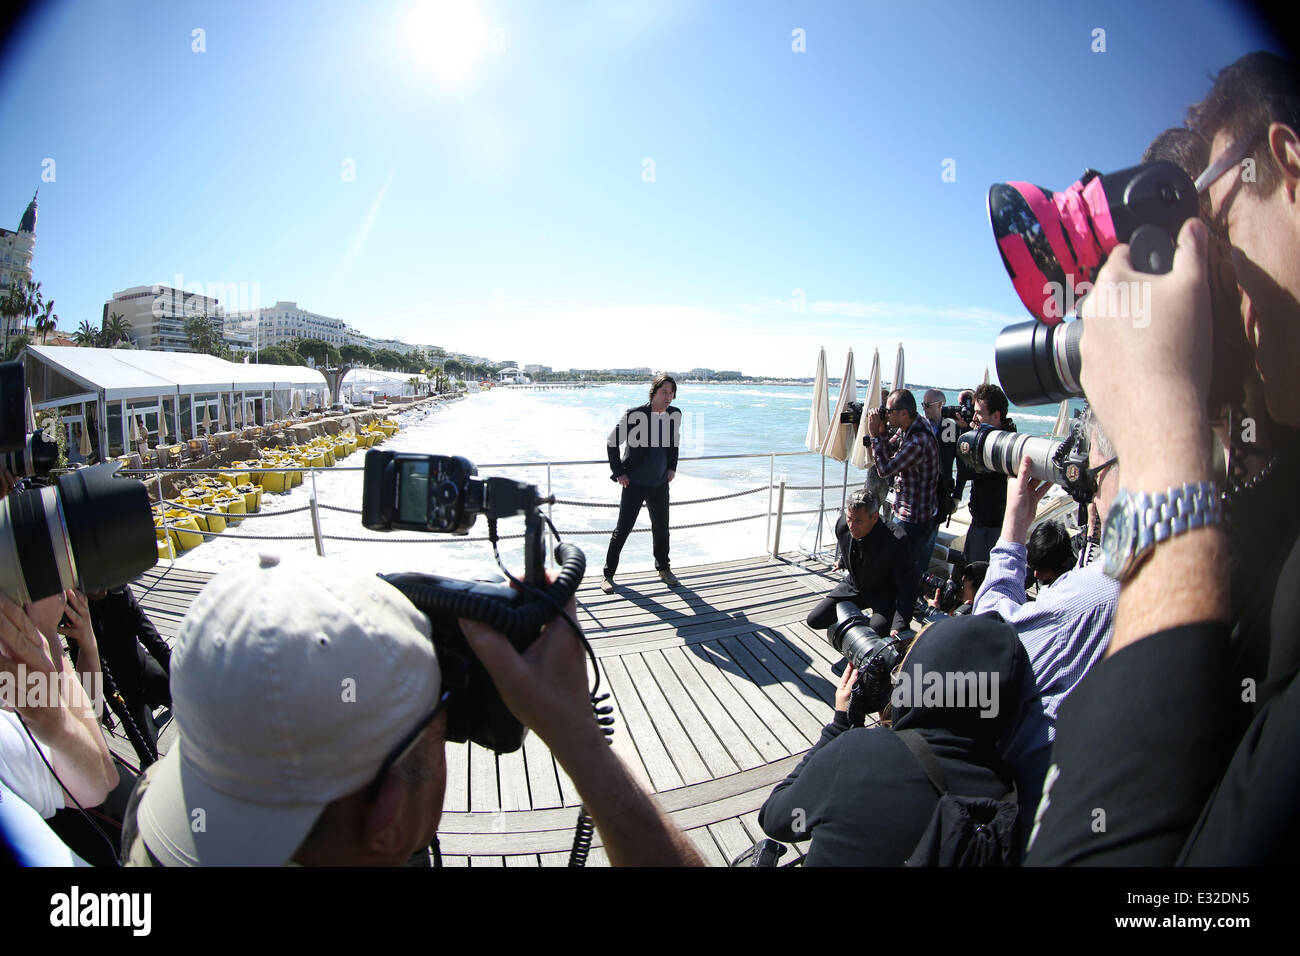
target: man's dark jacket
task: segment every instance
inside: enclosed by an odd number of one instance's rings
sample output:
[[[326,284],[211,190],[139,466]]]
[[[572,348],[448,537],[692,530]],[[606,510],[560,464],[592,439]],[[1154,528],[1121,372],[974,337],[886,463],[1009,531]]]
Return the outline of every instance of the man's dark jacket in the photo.
[[[105,598],[87,602],[101,660],[109,669],[119,690],[129,702],[143,693],[145,683],[146,651],[169,675],[170,649],[137,601],[131,587],[109,590]],[[76,645],[73,641],[72,658],[76,660]]]
[[[892,621],[892,629],[903,630],[912,618],[916,582],[911,580],[912,563],[909,559],[905,533],[879,519],[871,532],[858,541],[852,538],[846,521],[842,515],[836,525],[839,564],[848,572],[849,578],[827,593],[826,598],[846,598],[856,595],[866,596],[873,611]]]
[[[654,416],[651,405],[647,404],[626,410],[607,440],[607,454],[612,473],[611,480],[615,480],[637,468],[649,453],[654,429]],[[670,404],[665,411],[667,418],[668,441],[658,446],[663,448],[667,461],[667,470],[676,472],[681,436],[681,410]],[[620,458],[620,446],[627,444],[627,453]]]

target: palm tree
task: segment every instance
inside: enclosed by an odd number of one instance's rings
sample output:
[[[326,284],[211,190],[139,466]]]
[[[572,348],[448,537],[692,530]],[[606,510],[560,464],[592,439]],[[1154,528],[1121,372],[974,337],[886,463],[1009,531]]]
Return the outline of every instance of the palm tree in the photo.
[[[44,302],[42,311],[35,321],[35,329],[41,336],[41,341],[43,345],[47,342],[48,333],[57,329],[58,321],[58,315],[53,313],[54,299]]]
[[[83,320],[79,328],[74,334],[74,339],[78,346],[86,347],[91,346],[95,346],[99,338],[99,329],[90,324],[88,320]]]
[[[17,319],[22,320],[21,334],[25,335],[27,331],[27,321],[35,317],[42,309],[42,300],[39,281],[25,285],[19,284],[12,287],[0,303],[0,309],[6,320]],[[4,321],[4,347],[7,355],[11,350],[9,341],[10,322]]]
[[[113,312],[105,322],[101,331],[101,345],[105,347],[112,347],[124,339],[130,340],[132,336],[132,326],[127,322],[122,314]]]

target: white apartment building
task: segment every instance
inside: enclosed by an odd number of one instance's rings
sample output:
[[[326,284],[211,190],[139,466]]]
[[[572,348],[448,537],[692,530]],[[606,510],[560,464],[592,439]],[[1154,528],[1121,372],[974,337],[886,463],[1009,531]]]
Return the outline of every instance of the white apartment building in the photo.
[[[190,318],[206,315],[225,328],[226,317],[218,299],[159,284],[151,286],[132,287],[117,293],[103,307],[102,319],[106,322],[112,313],[120,313],[131,326],[136,346],[140,349],[158,351],[191,351],[184,324]],[[243,345],[244,336],[236,336],[234,342],[227,334],[227,344],[237,348]]]
[[[37,202],[35,194],[21,218],[17,231],[0,229],[0,297],[7,295],[11,288],[29,286],[32,280],[31,265],[34,253]],[[5,317],[1,320],[10,326],[4,332],[8,335],[22,334],[23,317]]]
[[[258,348],[282,344],[298,338],[320,339],[336,346],[357,342],[365,345],[368,338],[346,324],[343,320],[310,312],[299,307],[296,302],[277,301],[274,306],[231,314],[232,323],[247,331],[253,337]]]

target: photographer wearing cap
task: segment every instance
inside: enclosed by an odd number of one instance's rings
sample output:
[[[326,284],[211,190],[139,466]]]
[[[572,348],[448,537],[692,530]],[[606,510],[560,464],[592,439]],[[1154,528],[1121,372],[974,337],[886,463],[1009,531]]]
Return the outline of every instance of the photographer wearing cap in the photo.
[[[929,425],[917,415],[915,398],[909,389],[895,389],[887,397],[884,421],[876,409],[870,410],[868,423],[875,460],[873,469],[879,477],[887,479],[897,477],[898,489],[894,505],[894,513],[907,538],[913,569],[910,576],[915,583],[928,566],[930,554],[924,548],[930,540],[936,518],[940,457],[937,441]]]
[[[432,843],[439,822],[446,782],[445,742],[448,704],[462,687],[455,660],[440,661],[431,641],[430,622],[394,587],[376,576],[320,559],[290,567],[266,555],[257,569],[225,572],[208,583],[186,615],[172,659],[172,688],[179,734],[173,748],[143,775],[132,798],[122,839],[128,865],[400,865]],[[582,796],[615,864],[663,865],[700,862],[688,840],[672,826],[608,747],[589,707],[583,650],[562,617],[550,623],[522,656],[503,636],[473,621],[459,623],[508,706],[546,742]]]
[[[1207,259],[1210,229],[1198,218],[1183,223],[1170,273],[1152,276],[1133,269],[1126,245],[1113,249],[1083,307],[1082,384],[1124,463],[1123,487],[1107,518],[1103,548],[1109,571],[1122,582],[1110,651],[1064,707],[1029,862],[1064,863],[1231,865],[1294,863],[1300,853],[1300,817],[1294,801],[1300,689],[1300,530],[1294,500],[1296,449],[1292,439],[1254,480],[1233,491],[1226,504],[1273,508],[1273,530],[1252,543],[1273,555],[1254,595],[1230,594],[1229,541],[1219,508],[1219,478],[1213,470],[1206,396],[1218,358],[1209,347],[1213,334]],[[1271,418],[1289,430],[1300,427],[1300,392],[1293,379],[1300,362],[1300,87],[1293,62],[1256,52],[1223,69],[1206,99],[1189,111],[1189,125],[1211,143],[1210,164],[1197,185],[1208,190],[1212,226],[1229,240],[1242,298],[1240,318]],[[1153,322],[1136,330],[1133,317],[1108,308],[1116,282],[1148,282]],[[1267,649],[1263,671],[1238,683],[1231,665],[1234,651],[1260,634]],[[1107,826],[1099,833],[1086,819],[1095,807],[1107,808]],[[1243,709],[1251,721],[1241,733]]]

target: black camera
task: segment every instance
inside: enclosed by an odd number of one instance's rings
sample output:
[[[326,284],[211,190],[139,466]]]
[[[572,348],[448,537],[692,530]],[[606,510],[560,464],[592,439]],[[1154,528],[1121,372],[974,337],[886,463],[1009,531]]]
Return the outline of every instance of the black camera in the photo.
[[[939,591],[939,610],[946,614],[950,614],[959,605],[960,587],[959,582],[948,577],[928,572],[922,576],[920,583],[921,599],[928,613],[929,606],[925,599]]]
[[[92,592],[125,585],[156,564],[158,554],[149,495],[142,481],[115,477],[118,462],[81,469],[59,477],[54,486],[14,492],[0,502],[0,590],[22,605],[74,588]]]
[[[1084,394],[1079,384],[1081,323],[1062,321],[1076,306],[1077,298],[1089,292],[1105,259],[1119,243],[1128,243],[1134,270],[1154,275],[1171,271],[1177,233],[1185,220],[1199,214],[1197,191],[1189,175],[1174,163],[1162,160],[1104,175],[1090,169],[1064,192],[1055,193],[1024,182],[993,184],[988,195],[988,213],[1000,254],[1018,295],[1035,320],[1006,327],[996,341],[996,364],[1001,385],[1010,399],[1020,405],[1044,404]],[[1115,303],[1115,309],[1131,308],[1131,303]]]
[[[1080,419],[1072,418],[1070,435],[1062,440],[1032,436],[984,425],[962,434],[958,441],[958,453],[966,466],[976,473],[998,473],[1012,477],[1017,476],[1021,459],[1027,454],[1031,459],[1030,473],[1033,478],[1061,485],[1082,507],[1091,502],[1097,490],[1095,478],[1088,469],[1089,443]]]
[[[881,634],[872,627],[869,619],[850,601],[841,601],[836,604],[836,622],[827,632],[827,640],[858,672],[849,709],[851,722],[858,723],[865,714],[879,712],[888,703],[892,689],[890,675],[900,656],[898,649],[901,640]]]
[[[542,566],[543,551],[540,506],[550,500],[539,497],[535,486],[502,478],[478,478],[475,466],[463,457],[401,453],[371,449],[365,459],[362,513],[363,525],[372,530],[406,529],[464,535],[481,515],[486,515],[493,540],[497,519],[522,514],[525,518],[525,591],[492,582],[462,580],[431,574],[405,572],[381,576],[405,595],[430,620],[435,646],[445,675],[456,671],[452,661],[463,664],[464,682],[449,702],[447,739],[456,743],[471,740],[500,754],[520,749],[526,730],[502,700],[486,669],[473,653],[458,623],[459,618],[476,619],[505,634],[520,653],[534,642],[542,628],[575,593],[585,572],[585,554],[573,544],[560,543],[554,553],[562,568],[548,588]]]
[[[58,461],[58,444],[38,431],[28,433],[26,429],[25,378],[23,364],[18,361],[0,363],[0,469],[6,470],[16,477],[28,477],[48,474]]]
[[[854,401],[847,403],[845,410],[841,413],[840,420],[840,424],[846,424],[856,426],[860,424],[863,415],[864,403],[859,401]]]
[[[968,423],[973,422],[975,415],[975,408],[973,399],[968,399],[956,405],[956,410],[959,414],[962,420]]]

